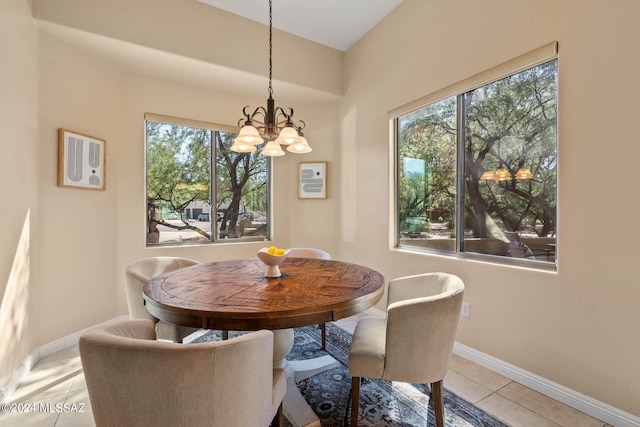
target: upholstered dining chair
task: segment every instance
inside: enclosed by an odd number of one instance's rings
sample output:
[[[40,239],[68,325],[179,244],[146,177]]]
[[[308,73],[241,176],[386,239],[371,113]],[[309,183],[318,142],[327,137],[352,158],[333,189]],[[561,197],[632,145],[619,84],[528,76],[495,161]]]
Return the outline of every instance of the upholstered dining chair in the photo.
[[[130,263],[125,270],[125,285],[126,295],[129,313],[131,319],[148,319],[156,322],[156,331],[158,338],[178,342],[182,342],[183,338],[196,331],[197,329],[161,321],[152,316],[147,310],[144,304],[143,293],[143,288],[153,277],[182,268],[198,264],[199,262],[187,258],[171,257],[151,257],[137,260]]]
[[[320,259],[331,260],[331,255],[327,252],[323,250],[312,248],[290,248],[288,253],[288,257],[311,258]]]
[[[280,426],[283,399],[286,392],[286,376],[283,370],[273,367],[273,332],[265,330],[253,332],[229,340],[190,344],[156,341],[154,323],[148,319],[119,321],[107,326],[93,328],[81,334],[79,341],[79,351],[96,427],[127,426],[211,426],[215,427],[244,426]]]
[[[331,255],[327,252],[323,250],[312,248],[290,248],[288,253],[288,257],[309,258],[331,260]],[[321,347],[323,350],[326,349],[326,323],[318,325],[321,330]]]
[[[431,398],[433,402],[437,427],[444,427],[443,381],[452,352],[464,291],[464,285],[461,279],[454,275],[445,273],[428,273],[395,279],[389,282],[386,317],[366,317],[359,320],[354,331],[348,362],[348,368],[352,378],[351,403],[351,426],[357,426],[359,403],[361,377],[420,384],[429,383],[431,387]]]

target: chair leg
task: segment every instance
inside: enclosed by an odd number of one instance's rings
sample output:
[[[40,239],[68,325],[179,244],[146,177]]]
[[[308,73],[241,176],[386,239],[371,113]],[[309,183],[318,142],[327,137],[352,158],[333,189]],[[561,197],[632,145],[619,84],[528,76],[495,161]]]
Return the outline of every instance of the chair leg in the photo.
[[[281,427],[282,425],[282,420],[283,408],[282,403],[278,406],[278,410],[272,421],[270,425],[272,427]]]
[[[322,350],[325,350],[326,348],[326,324],[324,323],[322,324],[319,325],[319,326],[321,330],[321,346]]]
[[[351,427],[357,427],[358,416],[359,408],[359,401],[361,378],[359,377],[352,377],[351,400]]]
[[[431,384],[431,397],[433,401],[434,410],[436,422],[436,427],[445,427],[444,418],[444,411],[443,388],[443,382],[442,380]]]

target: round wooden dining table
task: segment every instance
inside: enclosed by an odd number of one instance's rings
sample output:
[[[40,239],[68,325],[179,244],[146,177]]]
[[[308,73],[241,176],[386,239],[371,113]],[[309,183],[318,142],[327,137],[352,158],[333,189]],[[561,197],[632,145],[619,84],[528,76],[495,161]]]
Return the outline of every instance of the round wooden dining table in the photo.
[[[181,325],[209,329],[236,330],[282,329],[334,321],[360,312],[374,305],[382,297],[384,280],[381,274],[370,268],[340,261],[303,258],[286,258],[280,266],[282,273],[281,277],[267,279],[264,275],[266,267],[258,258],[205,263],[171,272],[154,278],[144,287],[143,294],[148,311],[157,318]]]
[[[265,278],[266,267],[258,258],[205,263],[181,269],[155,277],[142,289],[147,310],[158,319],[186,326],[227,331],[245,331],[267,329],[274,331],[274,366],[283,368],[287,371],[288,387],[283,406],[285,415],[296,426],[320,426],[319,421],[298,390],[295,383],[325,370],[338,366],[338,362],[329,355],[302,361],[287,361],[286,357],[293,345],[293,328],[308,325],[320,324],[351,316],[375,305],[382,297],[384,290],[384,278],[380,273],[368,267],[340,261],[289,257],[280,264],[281,277]]]

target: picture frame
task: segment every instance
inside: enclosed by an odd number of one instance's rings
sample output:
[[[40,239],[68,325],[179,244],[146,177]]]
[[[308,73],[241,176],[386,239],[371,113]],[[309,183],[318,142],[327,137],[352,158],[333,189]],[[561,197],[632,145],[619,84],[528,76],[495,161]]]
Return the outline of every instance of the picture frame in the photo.
[[[327,199],[327,193],[326,189],[327,181],[327,162],[316,162],[312,163],[301,163],[299,170],[299,198],[308,199]]]
[[[58,131],[58,186],[101,191],[106,190],[106,140],[61,128]]]

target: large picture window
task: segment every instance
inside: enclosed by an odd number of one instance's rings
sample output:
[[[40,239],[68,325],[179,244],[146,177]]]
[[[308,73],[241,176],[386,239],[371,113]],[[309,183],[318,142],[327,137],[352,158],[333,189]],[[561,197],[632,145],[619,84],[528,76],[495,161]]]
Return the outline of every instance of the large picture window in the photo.
[[[254,240],[268,240],[270,236],[269,201],[270,162],[268,157],[260,156],[261,145],[254,153],[237,153],[229,150],[236,135],[231,127],[148,114],[145,118],[146,154],[146,189],[147,211],[146,227],[147,245],[188,244],[212,242],[230,242]]]
[[[479,254],[530,265],[548,265],[556,262],[557,211],[557,60],[555,58],[495,80],[429,103],[398,115],[394,118],[396,161],[397,204],[396,246],[449,253]]]

